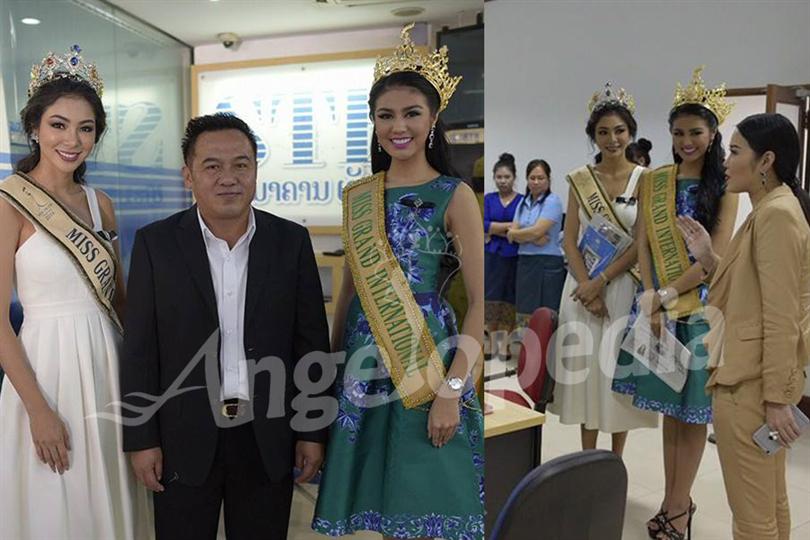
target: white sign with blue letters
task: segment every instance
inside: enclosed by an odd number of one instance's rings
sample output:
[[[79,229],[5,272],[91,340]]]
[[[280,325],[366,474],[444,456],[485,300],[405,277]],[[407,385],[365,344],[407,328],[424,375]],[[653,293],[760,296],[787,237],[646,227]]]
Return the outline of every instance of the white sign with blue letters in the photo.
[[[324,226],[341,224],[342,189],[347,182],[370,174],[369,148],[372,130],[367,102],[373,76],[374,58],[356,59],[266,66],[201,72],[197,75],[198,101],[197,114],[208,114],[220,111],[234,113],[248,123],[258,137],[258,178],[254,206],[306,225]]]

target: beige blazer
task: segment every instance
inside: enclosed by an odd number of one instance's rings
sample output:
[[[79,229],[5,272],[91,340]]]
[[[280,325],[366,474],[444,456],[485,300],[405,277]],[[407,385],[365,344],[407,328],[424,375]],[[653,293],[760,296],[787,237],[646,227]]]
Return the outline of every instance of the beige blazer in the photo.
[[[724,257],[716,268],[710,284],[707,315],[711,328],[704,340],[710,356],[709,369],[711,373],[707,388],[717,385],[734,385],[742,381],[761,378],[763,382],[763,400],[778,403],[796,403],[801,399],[805,378],[804,369],[810,358],[810,229],[797,199],[788,186],[781,185],[763,198],[734,236]]]

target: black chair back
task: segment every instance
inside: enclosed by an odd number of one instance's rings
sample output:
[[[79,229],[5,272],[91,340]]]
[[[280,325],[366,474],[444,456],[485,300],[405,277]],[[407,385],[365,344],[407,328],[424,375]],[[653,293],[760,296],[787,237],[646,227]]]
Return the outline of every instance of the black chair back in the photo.
[[[558,457],[533,469],[515,488],[504,506],[492,531],[487,532],[490,540],[621,540],[627,493],[627,472],[621,459],[613,453],[605,450],[588,450]]]

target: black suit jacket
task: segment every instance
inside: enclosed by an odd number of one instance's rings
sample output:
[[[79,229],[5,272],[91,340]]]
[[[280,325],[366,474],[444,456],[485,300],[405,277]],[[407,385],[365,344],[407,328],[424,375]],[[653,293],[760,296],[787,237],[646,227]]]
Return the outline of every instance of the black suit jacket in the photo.
[[[120,382],[125,418],[134,416],[128,405],[143,407],[153,401],[129,394],[138,392],[161,396],[180,377],[183,391],[165,401],[147,421],[123,427],[124,452],[160,447],[163,453],[163,479],[173,478],[187,485],[201,485],[209,473],[215,454],[219,429],[214,419],[219,398],[219,326],[215,294],[196,206],[189,209],[142,228],[136,233],[130,267],[124,345],[120,373]],[[312,351],[329,352],[328,331],[320,280],[309,235],[304,227],[262,211],[255,210],[256,229],[250,245],[244,323],[244,344],[247,360],[277,357],[275,369],[259,372],[252,383],[253,429],[266,472],[272,481],[286,480],[292,473],[296,440],[326,442],[327,429],[300,433],[291,427],[292,401],[299,393],[292,377],[297,361]],[[207,390],[204,358],[191,367],[190,363],[206,341],[216,357],[215,371],[210,369]],[[271,398],[281,416],[268,419],[268,406]],[[309,372],[315,381],[322,373],[316,366]],[[316,395],[332,395],[329,388]],[[332,368],[322,375],[333,378]]]

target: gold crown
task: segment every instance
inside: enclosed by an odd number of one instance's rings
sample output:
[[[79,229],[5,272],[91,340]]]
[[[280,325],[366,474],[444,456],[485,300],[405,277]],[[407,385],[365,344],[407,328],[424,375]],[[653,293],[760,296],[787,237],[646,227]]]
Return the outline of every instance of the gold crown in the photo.
[[[401,30],[401,45],[396,48],[391,56],[378,57],[374,69],[374,80],[375,84],[381,79],[397,72],[415,72],[424,77],[438,92],[440,99],[439,112],[446,108],[462,77],[458,76],[454,77],[450,76],[447,66],[448,62],[447,46],[443,46],[439,49],[430,53],[419,51],[415,46],[410,36],[410,31],[414,28],[414,23],[410,23]]]
[[[588,111],[591,114],[608,105],[618,105],[626,108],[629,112],[634,113],[635,109],[635,104],[634,99],[623,87],[615,91],[612,87],[612,83],[607,82],[601,92],[594,92],[594,93],[588,105]]]
[[[84,62],[80,54],[82,49],[77,45],[73,45],[65,55],[57,55],[51,52],[38,64],[32,65],[28,94],[29,99],[42,85],[59,78],[69,78],[88,83],[101,98],[103,91],[103,82],[94,64]]]
[[[677,83],[673,105],[673,109],[685,104],[697,104],[702,106],[711,111],[717,119],[718,124],[722,124],[728,116],[734,105],[725,100],[726,94],[725,82],[711,90],[706,87],[702,78],[702,72],[706,66],[700,66],[693,71],[692,80],[688,86],[682,87],[680,83]]]

